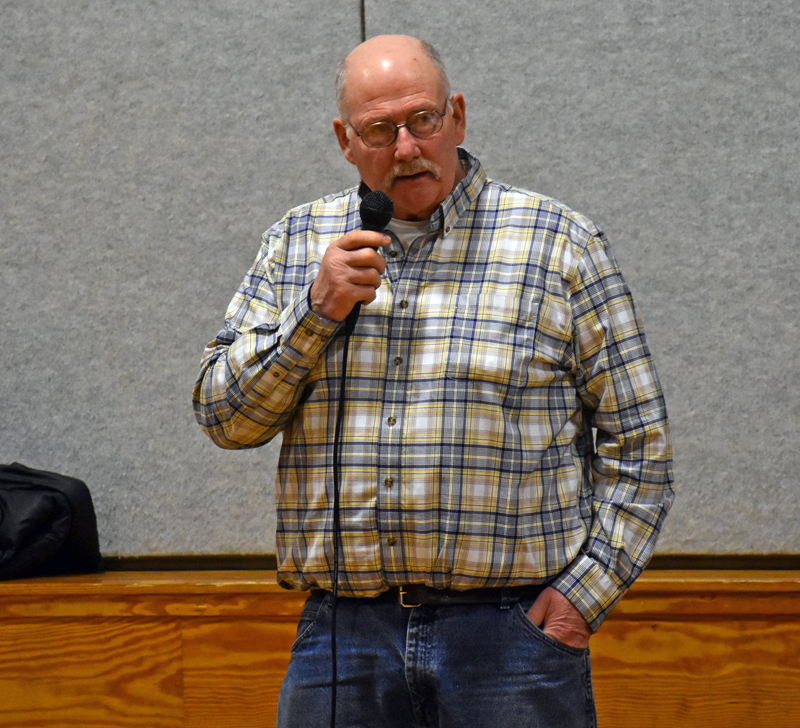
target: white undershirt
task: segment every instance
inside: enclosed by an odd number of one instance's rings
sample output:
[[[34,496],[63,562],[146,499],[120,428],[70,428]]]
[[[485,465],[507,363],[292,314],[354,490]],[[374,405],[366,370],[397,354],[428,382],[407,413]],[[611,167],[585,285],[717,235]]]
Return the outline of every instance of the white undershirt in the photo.
[[[396,236],[407,252],[411,245],[420,237],[428,234],[430,227],[430,221],[409,221],[392,218],[387,228]]]

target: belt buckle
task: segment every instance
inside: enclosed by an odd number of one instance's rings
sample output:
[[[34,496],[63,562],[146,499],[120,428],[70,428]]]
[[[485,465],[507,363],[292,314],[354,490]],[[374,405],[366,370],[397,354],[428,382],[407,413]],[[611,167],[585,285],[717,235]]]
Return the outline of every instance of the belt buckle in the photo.
[[[401,607],[406,608],[411,608],[423,606],[420,604],[405,604],[404,598],[407,593],[402,586],[398,588],[398,601]]]

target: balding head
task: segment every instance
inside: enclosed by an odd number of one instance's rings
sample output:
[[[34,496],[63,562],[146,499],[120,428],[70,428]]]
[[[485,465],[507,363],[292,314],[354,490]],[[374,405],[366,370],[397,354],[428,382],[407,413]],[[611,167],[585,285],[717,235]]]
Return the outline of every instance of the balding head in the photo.
[[[437,74],[441,84],[444,97],[448,99],[451,95],[450,82],[442,59],[435,47],[426,41],[403,35],[385,35],[372,38],[358,46],[340,63],[336,73],[335,86],[338,113],[341,119],[348,120],[348,109],[346,97],[347,76],[357,73],[366,74],[374,73],[380,68],[388,69],[391,64],[404,63],[416,65],[420,71],[427,65]]]
[[[447,79],[437,55],[428,45],[408,36],[379,36],[360,45],[349,54],[341,69],[341,116],[333,121],[334,130],[344,157],[358,168],[363,182],[371,189],[385,192],[393,200],[396,219],[427,220],[437,205],[443,201],[464,174],[459,160],[458,145],[463,142],[465,130],[465,102],[460,92],[451,96]],[[369,146],[362,137],[362,130],[379,123],[394,126],[395,140],[385,146]],[[441,118],[440,130],[417,137],[406,122],[420,115]]]

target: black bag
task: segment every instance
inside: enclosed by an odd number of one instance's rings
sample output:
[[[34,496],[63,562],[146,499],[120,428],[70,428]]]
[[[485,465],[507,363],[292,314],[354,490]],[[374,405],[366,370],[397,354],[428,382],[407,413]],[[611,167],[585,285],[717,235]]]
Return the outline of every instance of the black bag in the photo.
[[[96,517],[89,489],[83,481],[63,475],[29,468],[18,463],[0,466],[0,579],[87,573],[96,573],[102,570],[102,558],[100,553]]]

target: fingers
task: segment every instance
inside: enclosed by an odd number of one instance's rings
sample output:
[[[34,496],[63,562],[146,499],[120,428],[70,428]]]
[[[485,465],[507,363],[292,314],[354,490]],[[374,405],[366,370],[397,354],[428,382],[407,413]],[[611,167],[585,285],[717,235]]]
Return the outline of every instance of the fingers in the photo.
[[[588,647],[591,630],[581,614],[561,593],[550,587],[546,587],[541,593],[528,612],[528,617],[548,635],[560,643],[579,649],[584,649]]]
[[[355,250],[361,248],[378,248],[383,247],[391,243],[391,239],[388,235],[379,232],[360,230],[356,230],[348,233],[333,243],[332,245],[344,250]]]
[[[549,600],[545,595],[547,590],[545,589],[537,598],[527,613],[528,618],[535,624],[541,627],[545,620],[545,617]]]
[[[376,290],[381,286],[381,278],[387,263],[377,249],[391,242],[391,238],[381,233],[359,230],[347,234],[329,245],[324,254],[317,277],[311,289],[309,299],[312,310],[320,317],[334,321],[343,321],[358,301],[367,304],[376,299]]]
[[[354,276],[361,272],[365,272],[368,274],[372,271],[377,272],[379,280],[386,267],[386,261],[375,248],[368,247],[358,248],[358,249],[345,251],[344,263],[354,270]]]

